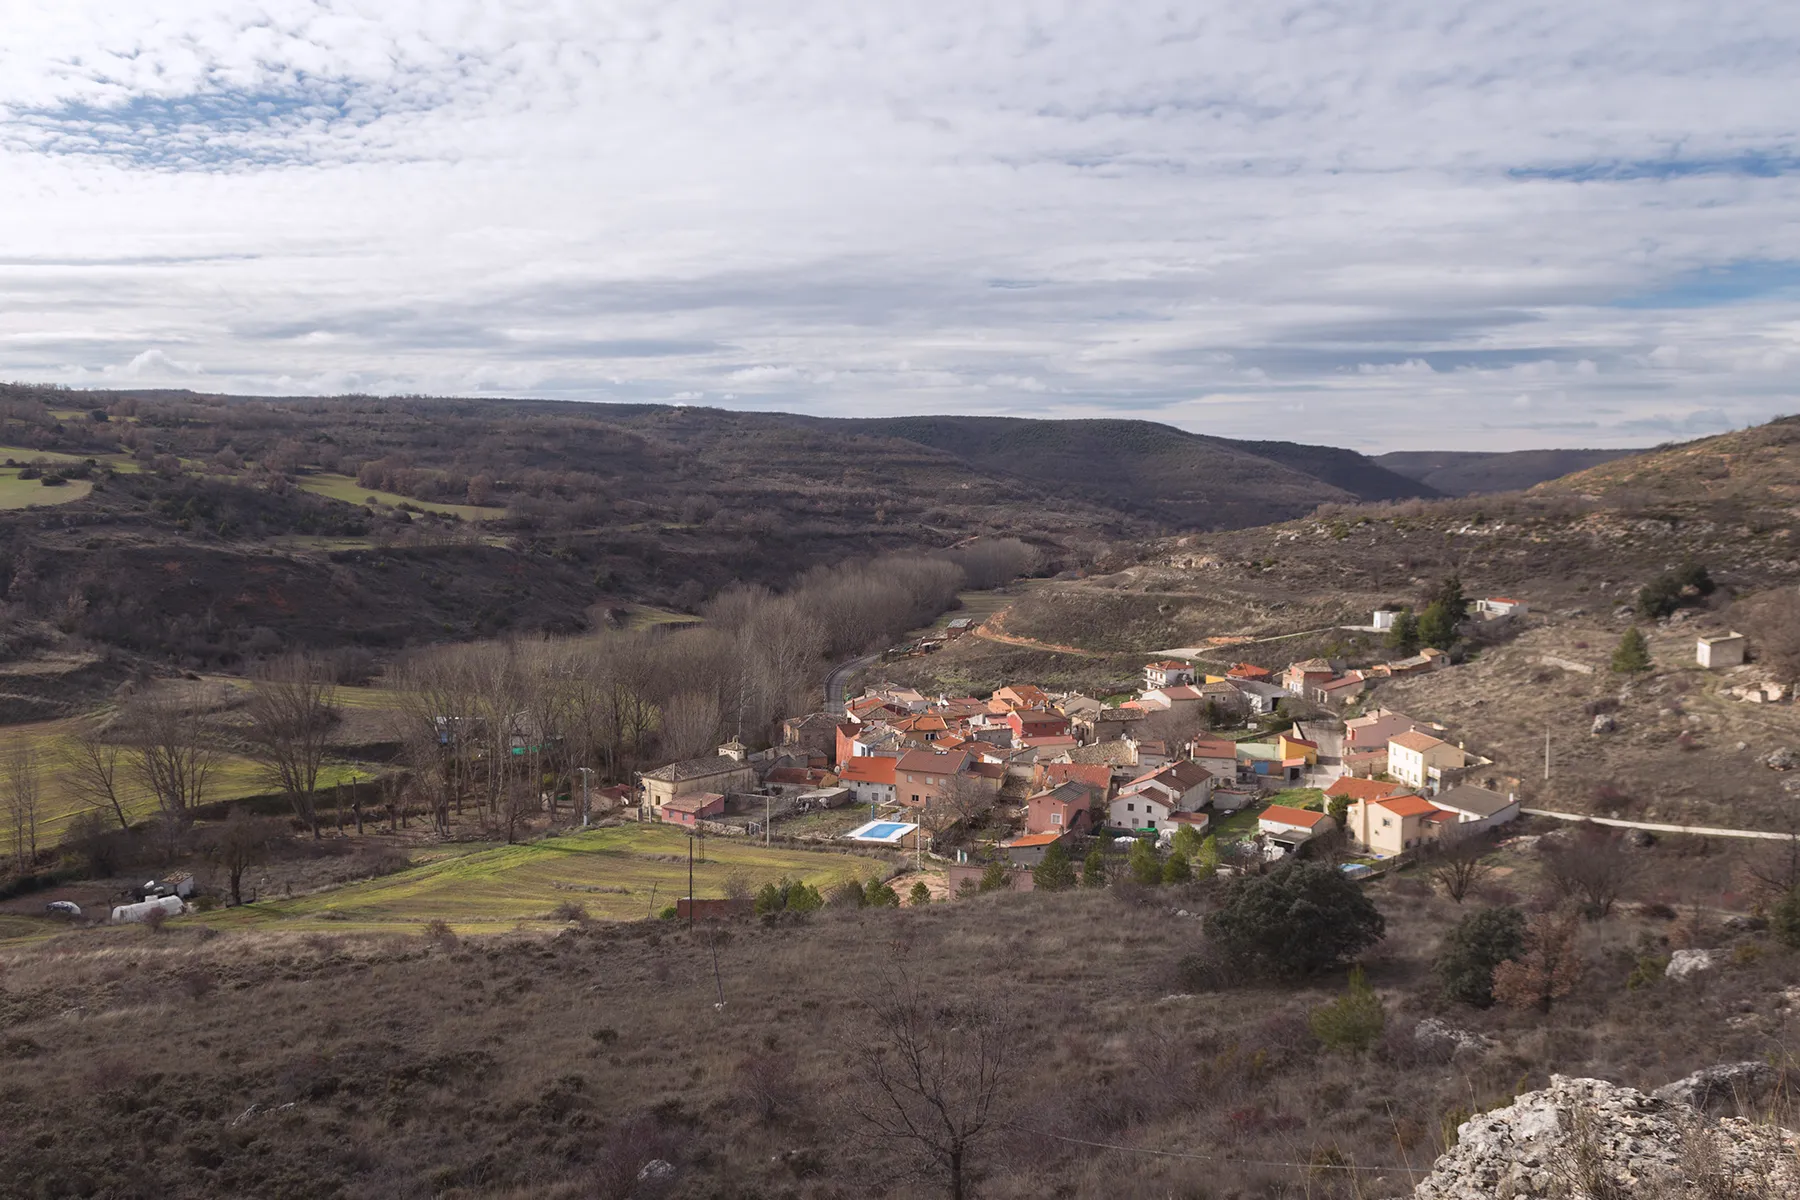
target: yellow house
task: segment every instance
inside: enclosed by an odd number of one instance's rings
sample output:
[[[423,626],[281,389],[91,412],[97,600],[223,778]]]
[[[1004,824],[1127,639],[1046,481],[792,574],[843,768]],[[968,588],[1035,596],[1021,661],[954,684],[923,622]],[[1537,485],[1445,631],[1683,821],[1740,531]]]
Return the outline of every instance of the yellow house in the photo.
[[[1284,733],[1279,736],[1278,746],[1281,757],[1284,761],[1291,761],[1295,759],[1303,759],[1310,766],[1316,766],[1318,762],[1318,743],[1294,737]]]
[[[1442,810],[1420,796],[1406,794],[1373,799],[1359,799],[1353,802],[1346,816],[1350,836],[1360,845],[1380,856],[1396,855],[1437,839],[1443,829],[1456,823],[1456,814]]]
[[[1418,790],[1434,790],[1438,779],[1434,773],[1461,768],[1465,762],[1464,752],[1457,746],[1423,732],[1415,730],[1391,738],[1388,744],[1388,774],[1408,787]]]

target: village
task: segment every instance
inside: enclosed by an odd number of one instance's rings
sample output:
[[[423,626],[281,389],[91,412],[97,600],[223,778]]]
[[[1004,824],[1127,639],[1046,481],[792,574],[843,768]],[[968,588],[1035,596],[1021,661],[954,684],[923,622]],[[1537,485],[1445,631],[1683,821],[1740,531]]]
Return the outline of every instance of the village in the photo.
[[[1202,859],[1207,870],[1258,871],[1287,856],[1330,856],[1354,879],[1472,833],[1503,827],[1521,815],[1517,778],[1435,722],[1381,706],[1380,685],[1395,677],[1454,669],[1450,654],[1430,648],[1361,669],[1319,657],[1294,661],[1279,671],[1241,661],[1215,671],[1172,657],[1146,663],[1138,692],[1101,698],[1013,683],[986,696],[928,696],[911,687],[875,682],[841,708],[787,718],[778,744],[754,753],[734,738],[712,755],[642,772],[635,794],[623,786],[608,795],[644,820],[678,825],[704,837],[798,838],[905,852],[933,897],[997,888],[1032,890],[1047,859],[1117,875],[1136,844],[1145,843],[1170,878],[1187,878]],[[1472,603],[1472,620],[1523,620],[1529,608],[1517,599],[1487,598]],[[1368,629],[1389,632],[1402,613],[1379,609]]]

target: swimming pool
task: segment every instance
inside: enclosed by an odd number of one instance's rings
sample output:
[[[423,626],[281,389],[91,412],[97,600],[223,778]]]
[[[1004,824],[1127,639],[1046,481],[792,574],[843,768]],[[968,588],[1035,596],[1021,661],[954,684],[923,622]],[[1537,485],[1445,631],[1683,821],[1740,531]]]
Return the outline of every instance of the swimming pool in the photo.
[[[893,844],[899,842],[918,828],[917,824],[895,821],[873,820],[844,835],[847,839],[852,840]]]

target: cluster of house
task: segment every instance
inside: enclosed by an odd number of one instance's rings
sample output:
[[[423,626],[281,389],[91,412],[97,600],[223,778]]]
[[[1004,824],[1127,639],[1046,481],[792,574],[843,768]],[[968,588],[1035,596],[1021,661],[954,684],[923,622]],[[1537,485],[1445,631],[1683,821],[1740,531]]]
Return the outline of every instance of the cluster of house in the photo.
[[[917,846],[972,815],[999,806],[1023,827],[1003,848],[1016,864],[1034,864],[1055,842],[1092,829],[1167,839],[1184,826],[1206,832],[1216,815],[1242,811],[1273,791],[1297,785],[1375,789],[1355,796],[1347,833],[1374,854],[1403,853],[1448,828],[1510,819],[1505,799],[1464,782],[1488,761],[1470,755],[1436,728],[1382,708],[1354,718],[1305,718],[1269,738],[1224,739],[1204,732],[1222,714],[1270,713],[1282,699],[1299,698],[1328,711],[1341,701],[1343,687],[1364,679],[1324,659],[1308,659],[1278,672],[1243,662],[1212,676],[1174,659],[1149,663],[1139,696],[1112,706],[1081,694],[1052,694],[1029,683],[1002,687],[987,698],[928,696],[910,687],[882,685],[846,702],[842,713],[814,713],[786,720],[780,745],[754,754],[732,741],[710,757],[674,763],[640,776],[643,816],[677,824],[755,831],[763,820],[814,807],[867,806],[872,820],[851,836],[892,846]],[[1258,815],[1258,832],[1273,853],[1285,852],[1337,827],[1327,813],[1272,804]],[[1442,656],[1429,652],[1388,670],[1436,669]]]

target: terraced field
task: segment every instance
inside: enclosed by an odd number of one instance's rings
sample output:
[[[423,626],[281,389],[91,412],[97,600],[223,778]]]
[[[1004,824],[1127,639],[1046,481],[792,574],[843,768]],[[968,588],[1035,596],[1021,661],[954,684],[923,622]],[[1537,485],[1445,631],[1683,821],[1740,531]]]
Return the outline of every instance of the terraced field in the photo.
[[[189,918],[227,929],[327,929],[339,931],[401,930],[439,919],[460,933],[504,932],[523,922],[552,922],[551,911],[564,902],[580,904],[592,918],[631,921],[655,914],[686,893],[688,840],[684,832],[661,825],[630,825],[582,832],[529,844],[486,848],[409,869],[397,874],[288,900],[270,900]],[[769,848],[739,838],[703,838],[694,867],[694,891],[701,897],[724,897],[728,878],[739,875],[754,888],[785,875],[823,888],[853,876],[860,878],[887,873],[879,860],[830,852]]]

